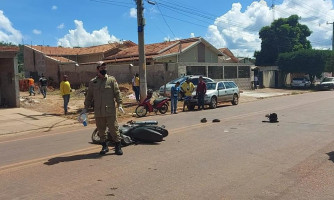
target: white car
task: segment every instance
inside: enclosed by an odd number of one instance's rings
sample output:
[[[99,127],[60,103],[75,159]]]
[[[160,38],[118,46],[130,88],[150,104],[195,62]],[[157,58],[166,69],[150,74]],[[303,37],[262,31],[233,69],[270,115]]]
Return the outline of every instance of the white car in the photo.
[[[159,95],[169,97],[171,96],[171,87],[175,85],[178,82],[180,82],[180,87],[184,81],[185,82],[188,77],[189,77],[191,82],[193,83],[196,88],[197,86],[199,77],[201,76],[199,75],[188,75],[176,79],[169,82],[165,85],[161,86],[159,90]],[[203,77],[203,80],[205,83],[212,82],[214,81],[212,79],[207,77]]]
[[[221,102],[231,102],[233,106],[234,105],[237,105],[239,102],[240,92],[238,87],[235,83],[234,81],[220,81],[216,82],[210,82],[206,84],[207,88],[207,91],[204,98],[204,104],[210,106],[210,108],[214,109],[216,108],[218,103]],[[198,104],[198,100],[196,96],[195,96],[190,100],[190,104],[188,108],[188,109],[192,110]],[[197,93],[193,92],[194,96]]]
[[[318,89],[323,90],[330,90],[334,89],[334,77],[325,77],[318,86]]]
[[[293,78],[292,82],[291,83],[291,87],[294,88],[298,88],[296,87],[302,88],[306,88],[310,87],[311,83],[310,80],[309,80],[306,78]]]

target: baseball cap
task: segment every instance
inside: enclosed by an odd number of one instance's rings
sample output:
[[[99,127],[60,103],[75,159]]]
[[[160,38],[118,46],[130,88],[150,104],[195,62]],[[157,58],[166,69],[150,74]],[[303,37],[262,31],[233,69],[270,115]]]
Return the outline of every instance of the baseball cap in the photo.
[[[102,61],[98,61],[97,63],[97,67],[105,66],[107,64]]]

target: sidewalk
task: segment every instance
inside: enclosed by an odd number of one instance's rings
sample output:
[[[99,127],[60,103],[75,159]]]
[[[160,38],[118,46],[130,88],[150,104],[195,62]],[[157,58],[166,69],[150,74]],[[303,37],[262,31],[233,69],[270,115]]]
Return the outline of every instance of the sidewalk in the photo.
[[[47,129],[51,129],[57,127],[79,124],[77,121],[53,115],[50,115],[23,108],[10,108],[8,109],[0,109],[0,136],[2,135],[16,133],[21,133],[36,130]]]
[[[55,127],[76,126],[83,126],[75,120],[62,117],[53,114],[47,114],[28,109],[22,108],[11,108],[7,109],[0,109],[0,136],[5,134],[22,133],[37,130],[50,130]],[[308,90],[287,90],[281,89],[263,88],[265,89],[249,90],[243,91],[240,96],[240,103],[248,102],[270,97],[295,94],[299,94],[309,92]]]

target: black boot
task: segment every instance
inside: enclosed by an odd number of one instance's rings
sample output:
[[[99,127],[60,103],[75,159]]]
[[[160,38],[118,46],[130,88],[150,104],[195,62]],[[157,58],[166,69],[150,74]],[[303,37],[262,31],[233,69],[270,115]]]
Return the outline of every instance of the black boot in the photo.
[[[100,155],[103,155],[107,153],[108,151],[109,153],[109,149],[108,146],[106,142],[102,142],[102,148],[100,152]]]
[[[121,149],[121,142],[116,142],[115,145],[115,154],[118,155],[123,155],[123,151]]]

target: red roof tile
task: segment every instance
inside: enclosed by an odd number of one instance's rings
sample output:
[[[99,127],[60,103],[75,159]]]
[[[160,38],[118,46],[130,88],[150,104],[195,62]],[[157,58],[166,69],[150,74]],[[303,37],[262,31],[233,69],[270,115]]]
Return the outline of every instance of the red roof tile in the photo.
[[[239,62],[238,58],[236,58],[232,52],[227,48],[223,48],[219,49],[219,50],[226,55],[231,58],[232,61],[237,63],[238,62]]]
[[[19,47],[17,46],[0,46],[0,51],[5,52],[5,51],[8,52],[18,52],[19,51]]]
[[[64,57],[52,56],[47,56],[62,63],[76,63],[74,61]]]
[[[146,57],[149,56],[154,56],[152,57],[159,56],[173,54],[180,52],[190,46],[196,43],[201,39],[199,38],[191,38],[189,39],[178,40],[172,41],[168,41],[160,43],[149,44],[145,45],[145,53]],[[139,54],[138,51],[138,46],[131,46],[133,47],[126,48],[119,52],[114,55],[107,57],[106,60],[115,60],[120,61],[121,58],[123,60],[121,61],[130,60],[134,60],[138,59]],[[124,58],[129,58],[127,59]]]
[[[88,54],[103,53],[116,48],[122,48],[126,47],[135,46],[136,44],[130,41],[126,41],[122,44],[118,43],[117,42],[103,45],[89,47],[75,48],[54,47],[42,46],[27,46],[29,47],[39,51],[47,55],[52,56],[72,55],[81,55]]]

